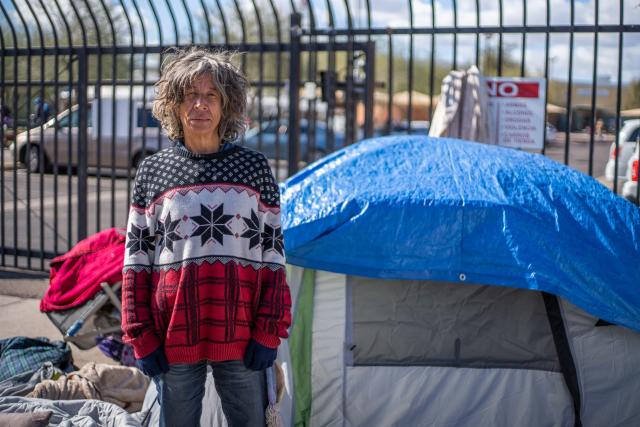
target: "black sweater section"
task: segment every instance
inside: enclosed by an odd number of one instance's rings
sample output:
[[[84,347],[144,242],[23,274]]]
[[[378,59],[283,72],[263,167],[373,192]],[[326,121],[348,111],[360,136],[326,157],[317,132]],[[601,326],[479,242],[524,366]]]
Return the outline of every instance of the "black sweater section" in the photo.
[[[259,193],[261,202],[269,206],[275,207],[279,206],[279,193],[277,184],[274,179],[267,160],[263,154],[242,146],[236,146],[223,151],[209,154],[199,155],[186,150],[183,146],[177,144],[171,147],[166,148],[147,158],[140,164],[136,176],[132,198],[132,205],[139,208],[148,208],[153,201],[167,191],[179,187],[214,183],[235,184],[248,187]]]

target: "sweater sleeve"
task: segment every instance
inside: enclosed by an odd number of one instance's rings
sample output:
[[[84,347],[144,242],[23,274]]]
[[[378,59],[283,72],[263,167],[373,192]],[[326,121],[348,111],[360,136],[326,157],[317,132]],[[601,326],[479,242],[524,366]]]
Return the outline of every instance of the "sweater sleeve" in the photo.
[[[266,183],[261,190],[261,202],[268,207],[261,215],[262,243],[262,255],[263,265],[260,276],[260,296],[252,334],[252,338],[261,344],[271,348],[277,348],[280,343],[280,339],[288,337],[288,329],[291,323],[291,298],[289,289],[286,279],[284,244],[280,216],[279,189],[267,164]]]
[[[154,221],[147,212],[145,208],[145,194],[142,176],[145,170],[143,162],[140,166],[135,180],[128,219],[123,273],[122,292],[122,329],[124,333],[123,341],[133,346],[135,357],[140,358],[144,357],[151,353],[161,345],[161,341],[155,331],[151,308],[152,292],[152,266],[154,257],[155,241]]]

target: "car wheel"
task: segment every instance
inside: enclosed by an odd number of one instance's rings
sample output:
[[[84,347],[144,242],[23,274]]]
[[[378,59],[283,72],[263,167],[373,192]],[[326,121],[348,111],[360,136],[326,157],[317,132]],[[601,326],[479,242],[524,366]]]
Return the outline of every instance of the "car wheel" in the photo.
[[[44,172],[44,167],[46,164],[46,158],[41,160],[40,151],[40,146],[35,144],[31,144],[27,149],[24,157],[24,161],[25,165],[30,172],[35,173],[40,172]]]

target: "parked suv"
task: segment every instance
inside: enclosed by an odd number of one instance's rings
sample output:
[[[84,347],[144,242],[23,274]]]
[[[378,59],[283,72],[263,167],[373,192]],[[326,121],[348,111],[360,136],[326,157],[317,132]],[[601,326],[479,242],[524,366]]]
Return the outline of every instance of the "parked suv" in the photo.
[[[143,158],[170,144],[168,138],[161,134],[158,123],[151,115],[150,108],[143,108],[141,103],[134,103],[133,114],[128,114],[128,100],[116,100],[116,114],[111,114],[111,100],[105,100],[101,114],[100,144],[98,144],[97,113],[90,104],[87,113],[87,163],[89,167],[124,169],[137,166]],[[78,160],[79,105],[75,105],[57,115],[57,123],[54,117],[42,125],[16,135],[15,142],[10,146],[11,154],[15,153],[17,148],[18,161],[22,163],[32,172],[49,170],[55,161],[59,166],[77,166]],[[112,135],[112,122],[117,115],[119,119],[116,123],[116,132]],[[129,128],[127,124],[127,117],[131,117],[131,141],[129,144]],[[40,150],[44,151],[43,160],[40,155]],[[146,121],[143,141],[143,128]]]
[[[638,203],[638,186],[639,162],[640,144],[636,144],[634,152],[630,157],[627,164],[626,181],[623,185],[622,190],[622,196],[626,199],[631,201],[634,203]]]
[[[615,141],[611,144],[609,152],[609,158],[605,168],[605,176],[608,181],[613,181],[615,172],[615,167],[616,157],[618,160],[618,179],[628,179],[627,167],[632,154],[634,151],[640,131],[640,119],[626,120],[619,134],[619,140],[618,149],[616,150]]]
[[[244,136],[244,140],[241,144],[256,150],[261,151],[268,159],[286,159],[288,155],[288,121],[284,120],[267,120],[252,128],[247,131]],[[314,161],[328,154],[327,133],[327,127],[325,123],[320,121],[315,122],[314,140],[312,145],[309,137],[310,133],[309,124],[307,120],[302,119],[300,122],[300,159],[309,162]],[[340,132],[334,132],[334,149],[336,150],[343,147],[345,143],[344,133]]]

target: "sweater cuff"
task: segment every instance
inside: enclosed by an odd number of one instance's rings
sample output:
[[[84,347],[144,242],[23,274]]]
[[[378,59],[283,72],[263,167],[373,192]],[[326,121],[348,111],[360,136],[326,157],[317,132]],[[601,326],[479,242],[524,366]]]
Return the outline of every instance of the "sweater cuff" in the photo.
[[[251,338],[260,344],[266,347],[270,348],[275,349],[279,346],[280,342],[280,338],[276,336],[270,335],[258,329],[253,329],[251,333]]]
[[[140,359],[147,356],[157,349],[162,344],[160,340],[154,332],[147,332],[138,337],[124,341],[127,342],[132,346],[134,351],[134,355],[136,359]]]

